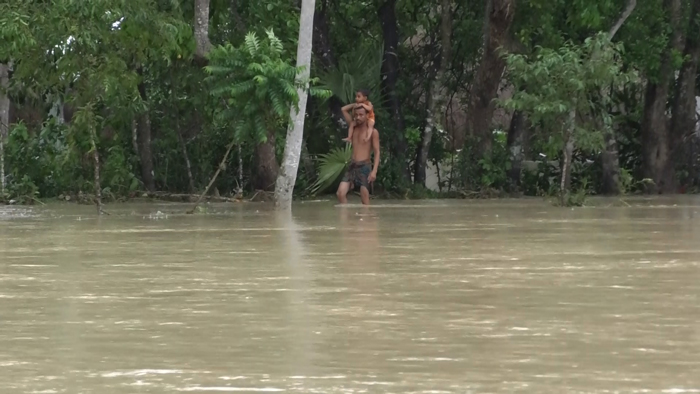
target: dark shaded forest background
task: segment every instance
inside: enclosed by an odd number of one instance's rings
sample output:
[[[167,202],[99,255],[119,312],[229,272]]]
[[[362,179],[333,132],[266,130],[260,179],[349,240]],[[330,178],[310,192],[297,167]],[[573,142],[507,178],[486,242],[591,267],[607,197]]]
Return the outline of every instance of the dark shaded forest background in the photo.
[[[443,196],[558,195],[564,204],[577,203],[576,196],[595,194],[698,192],[700,185],[700,135],[697,128],[698,62],[700,58],[700,0],[360,0],[316,0],[313,31],[312,82],[318,93],[309,97],[295,196],[329,191],[349,156],[342,139],[348,132],[340,108],[354,99],[355,89],[370,89],[382,145],[382,162],[374,192],[390,196],[419,198]],[[0,5],[0,118],[3,187],[0,200],[29,202],[52,197],[89,198],[97,185],[104,199],[121,199],[149,193],[192,194],[203,191],[230,144],[234,147],[212,189],[220,196],[239,196],[274,190],[289,119],[284,115],[295,96],[282,81],[293,81],[301,1],[291,0],[125,0],[41,1],[17,0]]]

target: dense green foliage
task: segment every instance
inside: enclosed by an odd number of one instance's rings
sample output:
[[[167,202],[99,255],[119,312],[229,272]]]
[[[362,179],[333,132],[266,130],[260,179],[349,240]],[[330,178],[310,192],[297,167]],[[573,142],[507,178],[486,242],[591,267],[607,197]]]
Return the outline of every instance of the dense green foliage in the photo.
[[[485,0],[476,2],[373,0],[369,2],[316,0],[311,85],[296,195],[300,196],[332,190],[350,155],[341,139],[348,134],[339,109],[361,88],[370,90],[382,143],[382,162],[374,192],[411,197],[491,195],[516,192],[531,195],[559,194],[567,140],[572,143],[571,188],[584,193],[621,193],[639,191],[679,192],[696,191],[700,185],[700,142],[687,97],[696,97],[699,51],[691,33],[698,22],[698,0],[640,0],[610,43],[606,35],[631,3],[625,0]],[[104,199],[120,199],[148,192],[193,193],[204,189],[230,145],[236,145],[214,187],[224,196],[267,188],[279,166],[291,106],[298,103],[295,58],[299,25],[299,2],[280,1],[162,0],[58,0],[54,1],[16,0],[0,4],[0,62],[11,69],[0,95],[9,97],[9,118],[1,130],[6,187],[0,201],[16,200],[29,203],[43,198],[92,195],[97,184]],[[206,57],[196,56],[196,3],[208,3],[210,49]],[[414,170],[427,164],[430,190],[414,182]],[[484,130],[474,130],[466,121],[476,114],[493,118]],[[427,131],[432,133],[426,163],[421,163],[419,152]],[[450,52],[442,52],[444,27],[450,35]],[[440,17],[443,4],[451,6],[449,25]],[[499,48],[490,57],[485,48]],[[433,119],[430,107],[441,113]]]

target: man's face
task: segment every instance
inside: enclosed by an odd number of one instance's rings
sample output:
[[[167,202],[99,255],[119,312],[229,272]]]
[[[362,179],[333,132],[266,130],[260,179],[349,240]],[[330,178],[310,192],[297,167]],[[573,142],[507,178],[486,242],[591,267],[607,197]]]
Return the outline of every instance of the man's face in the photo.
[[[367,118],[367,111],[362,107],[355,109],[355,120],[357,124],[363,124],[366,122]]]

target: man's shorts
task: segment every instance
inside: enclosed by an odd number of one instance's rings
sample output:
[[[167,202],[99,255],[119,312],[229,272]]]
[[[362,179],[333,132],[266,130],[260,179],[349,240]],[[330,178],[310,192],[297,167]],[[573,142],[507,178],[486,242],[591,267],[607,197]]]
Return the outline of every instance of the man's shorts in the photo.
[[[353,184],[353,188],[358,186],[367,188],[369,191],[369,183],[368,178],[371,172],[371,164],[369,160],[357,162],[352,161],[341,182],[349,182]]]

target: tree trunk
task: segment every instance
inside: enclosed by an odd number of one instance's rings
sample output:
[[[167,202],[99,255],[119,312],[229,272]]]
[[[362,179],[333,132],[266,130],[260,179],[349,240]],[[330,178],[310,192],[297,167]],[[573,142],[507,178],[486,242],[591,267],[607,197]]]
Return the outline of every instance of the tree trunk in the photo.
[[[187,172],[189,184],[189,189],[190,193],[195,193],[195,186],[191,168],[191,164],[187,150],[185,142],[180,126],[178,117],[175,121],[176,130],[180,147],[185,161]],[[180,116],[177,113],[176,116]]]
[[[321,0],[321,9],[314,13],[313,24],[313,36],[312,49],[313,53],[319,61],[322,68],[327,69],[337,65],[330,39],[330,33],[327,10],[328,6],[328,0]]]
[[[611,28],[608,33],[609,40],[612,40],[622,26],[633,12],[637,5],[637,0],[627,0],[627,4],[625,8],[620,16],[616,22]]]
[[[195,54],[198,58],[203,59],[205,58],[212,46],[208,36],[209,28],[209,0],[195,0],[194,21],[194,34],[196,47],[195,50]]]
[[[316,175],[316,169],[312,158],[309,153],[307,145],[307,140],[306,138],[302,144],[301,161],[308,180]]]
[[[520,186],[521,180],[522,164],[524,157],[527,139],[526,134],[527,130],[526,125],[526,119],[524,114],[520,111],[516,111],[513,113],[507,138],[507,146],[510,153],[510,159],[511,167],[508,172],[508,177],[510,178],[512,185],[516,188]]]
[[[574,143],[574,137],[573,132],[575,128],[576,116],[576,111],[572,109],[569,113],[569,118],[566,126],[563,150],[563,156],[561,169],[560,200],[562,206],[568,206],[569,198],[571,183],[571,170],[573,157]]]
[[[241,143],[237,144],[238,166],[238,182],[237,195],[241,196],[243,192],[243,165],[242,148]]]
[[[96,135],[95,127],[92,123],[90,126],[90,138],[91,148],[93,153],[94,165],[94,190],[98,215],[100,215],[103,213],[102,206],[101,193],[100,170],[100,159],[96,141],[97,138]]]
[[[425,186],[426,178],[426,171],[428,155],[434,127],[436,127],[435,115],[436,106],[435,102],[436,98],[434,94],[436,89],[434,86],[438,84],[437,80],[429,81],[429,88],[426,97],[427,114],[426,119],[426,124],[423,130],[422,130],[420,143],[417,148],[416,157],[414,164],[414,184]]]
[[[138,140],[139,145],[138,150],[140,158],[142,178],[144,185],[149,192],[155,192],[155,187],[153,161],[151,146],[151,124],[149,111],[147,108],[143,113],[139,114],[137,122]],[[143,82],[138,85],[138,89],[140,93],[142,100],[147,101],[148,100],[144,83]]]
[[[478,67],[470,94],[468,105],[466,129],[466,135],[475,137],[478,141],[478,150],[486,156],[490,155],[492,144],[491,122],[495,108],[494,100],[497,96],[499,87],[505,70],[506,64],[499,51],[501,47],[505,47],[508,42],[509,30],[512,24],[515,12],[515,0],[487,0],[486,12],[484,24],[484,38],[482,48],[482,57]]]
[[[10,102],[7,90],[9,87],[9,64],[4,63],[0,63],[0,197],[4,196],[6,192],[5,158],[4,150],[9,130],[9,121]]]
[[[398,58],[399,36],[396,12],[396,0],[385,0],[378,10],[378,14],[383,34],[384,51],[381,72],[381,88],[384,99],[393,124],[395,126],[393,135],[392,154],[397,161],[401,163],[404,179],[406,183],[410,183],[410,171],[406,163],[408,145],[404,135],[405,129],[405,125],[400,103],[396,90],[396,86],[398,81],[400,64]]]
[[[620,174],[619,161],[618,146],[615,134],[613,130],[609,130],[604,133],[604,149],[601,155],[602,163],[602,193],[608,195],[615,195],[620,194]]]
[[[313,22],[313,37],[312,50],[314,55],[318,60],[322,69],[325,70],[337,66],[337,62],[334,54],[330,39],[330,32],[327,13],[328,5],[328,0],[322,0],[321,5],[321,9],[315,12]],[[340,135],[344,137],[348,130],[348,126],[342,113],[342,103],[337,97],[333,96],[328,101],[330,115],[338,129]]]
[[[674,97],[670,137],[669,141],[672,161],[669,166],[675,169],[687,155],[687,151],[683,142],[685,138],[695,132],[697,120],[696,107],[696,80],[700,55],[700,28],[696,22],[700,12],[700,0],[694,0],[690,17],[691,22],[685,45],[684,54],[685,59],[679,74]]]
[[[620,177],[619,156],[617,140],[615,130],[606,130],[604,137],[604,149],[601,155],[603,171],[602,187],[603,194],[614,195],[620,194]],[[612,40],[619,30],[635,9],[637,4],[637,0],[628,0],[627,5],[618,19],[608,32],[609,39]],[[610,89],[605,89],[603,94],[610,96]]]
[[[236,31],[239,33],[246,33],[247,29],[245,22],[241,16],[238,10],[238,0],[231,0],[229,10],[229,15],[230,21],[234,31]]]
[[[132,126],[131,124],[132,132],[132,147],[134,151],[134,152],[137,156],[139,154],[138,143],[138,122],[136,118],[135,118],[133,119],[132,120]]]
[[[425,186],[426,178],[426,169],[430,147],[434,130],[443,122],[446,109],[446,102],[444,94],[444,86],[448,68],[450,64],[451,50],[452,18],[452,0],[441,0],[441,42],[442,48],[439,67],[436,71],[435,79],[430,84],[427,102],[427,113],[426,126],[423,130],[415,164],[415,174],[414,183]]]
[[[670,158],[669,131],[669,124],[666,112],[670,88],[673,77],[672,52],[682,50],[681,46],[680,24],[681,0],[665,0],[665,7],[669,10],[670,19],[669,24],[673,29],[673,34],[667,48],[662,55],[658,82],[647,81],[643,116],[641,127],[642,151],[642,170],[644,178],[651,179],[654,183],[648,187],[648,191],[660,193],[675,191],[674,176]]]
[[[279,172],[279,167],[275,153],[275,141],[276,139],[274,133],[268,133],[267,141],[256,146],[255,151],[256,173],[254,184],[256,190],[273,191],[275,187],[275,183]]]
[[[297,176],[303,138],[304,124],[308,94],[308,86],[307,81],[309,77],[312,47],[315,0],[302,0],[300,16],[300,24],[297,53],[297,67],[303,67],[302,72],[297,77],[297,81],[304,85],[296,90],[299,97],[298,106],[292,105],[290,112],[291,121],[288,127],[281,169],[275,185],[275,202],[277,207],[281,209],[291,209],[294,188]]]
[[[226,163],[235,141],[232,141],[228,146],[226,151],[216,171],[208,184],[205,189],[200,195],[196,201],[194,205],[190,211],[187,211],[188,214],[193,214],[203,198],[208,192],[216,180],[222,170],[226,169]]]
[[[605,142],[601,159],[603,167],[603,194],[613,195],[620,194],[620,157],[617,148],[617,138],[615,134],[615,130],[611,130],[606,131],[603,137]],[[627,0],[627,5],[618,19],[608,32],[608,40],[612,40],[625,22],[630,16],[637,6],[637,0]],[[602,94],[610,96],[610,89],[605,89]]]
[[[334,54],[330,39],[330,32],[327,13],[328,4],[328,0],[323,0],[321,4],[321,9],[314,13],[312,52],[319,62],[320,66],[324,71],[337,66],[337,61]],[[331,117],[335,124],[340,135],[344,137],[349,127],[342,113],[342,108],[343,104],[337,97],[333,96],[328,101],[328,107]]]

